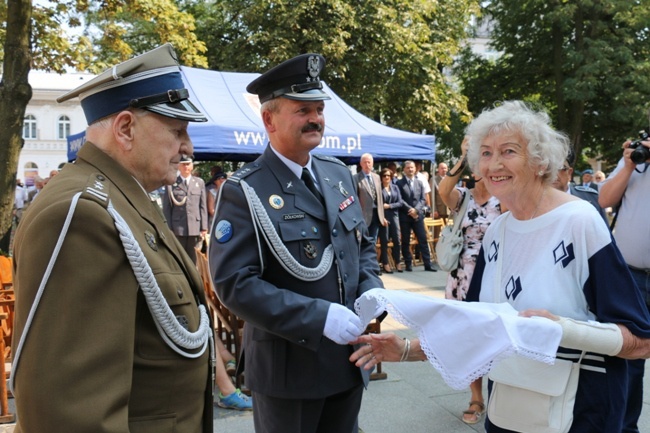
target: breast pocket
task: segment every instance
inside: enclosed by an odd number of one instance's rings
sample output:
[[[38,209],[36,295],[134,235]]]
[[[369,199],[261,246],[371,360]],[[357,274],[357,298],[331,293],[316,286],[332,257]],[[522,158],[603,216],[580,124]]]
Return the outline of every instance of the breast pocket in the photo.
[[[183,273],[157,273],[155,278],[165,301],[176,321],[184,328],[192,332],[197,331],[199,324],[199,311],[188,281]],[[166,318],[164,305],[151,308],[147,303],[143,293],[140,288],[136,328],[137,328],[136,345],[141,356],[148,359],[172,359],[178,357],[177,353],[167,346],[160,335],[155,324],[157,320],[155,311],[161,311],[162,318]]]
[[[319,262],[319,257],[325,247],[322,240],[322,228],[315,220],[307,219],[283,222],[279,222],[279,234],[284,244],[291,254],[295,258],[302,264],[311,267],[316,266]]]

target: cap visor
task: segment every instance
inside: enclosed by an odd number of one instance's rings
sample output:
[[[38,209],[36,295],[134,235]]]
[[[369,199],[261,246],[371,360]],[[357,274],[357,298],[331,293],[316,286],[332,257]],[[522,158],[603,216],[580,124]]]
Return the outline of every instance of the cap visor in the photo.
[[[280,96],[289,99],[295,100],[310,101],[329,100],[332,98],[328,94],[319,89],[314,89],[300,93],[286,93]]]
[[[165,103],[144,107],[141,108],[167,117],[194,122],[207,122],[207,117],[200,111],[188,100],[184,100],[176,103]]]

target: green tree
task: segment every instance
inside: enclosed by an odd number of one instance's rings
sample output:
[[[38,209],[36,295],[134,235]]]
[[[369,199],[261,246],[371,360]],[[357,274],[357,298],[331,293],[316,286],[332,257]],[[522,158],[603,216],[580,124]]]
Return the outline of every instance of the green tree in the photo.
[[[73,68],[81,71],[98,72],[110,65],[125,60],[165,42],[172,42],[179,54],[180,61],[187,65],[204,66],[208,64],[203,54],[205,47],[194,34],[194,21],[191,15],[180,11],[173,0],[108,0],[100,2],[89,2],[85,0],[52,0],[45,6],[34,5],[28,0],[9,0],[0,2],[0,58],[3,68],[0,89],[0,158],[3,163],[0,167],[0,251],[8,251],[11,227],[16,175],[19,154],[23,144],[22,127],[26,107],[31,97],[31,88],[28,82],[28,73],[31,68],[60,72]]]
[[[209,68],[226,71],[259,72],[300,53],[319,52],[327,58],[327,64],[324,79],[344,100],[367,116],[393,127],[418,132],[446,129],[452,112],[466,114],[465,100],[452,85],[444,72],[453,62],[453,58],[465,36],[470,14],[478,10],[477,2],[472,0],[451,0],[440,2],[425,0],[361,0],[354,2],[342,0],[216,0],[212,2],[186,2],[185,7],[197,18],[197,32],[208,47]]]
[[[492,35],[494,48],[504,54],[495,62],[481,61],[472,56],[464,56],[459,69],[465,94],[470,100],[469,106],[475,113],[498,100],[514,98],[534,101],[547,107],[557,128],[567,133],[578,155],[584,157],[601,157],[610,168],[621,156],[620,144],[627,138],[635,136],[640,128],[648,126],[648,110],[650,106],[650,47],[648,22],[650,22],[650,0],[494,0],[485,6],[484,15],[491,18],[494,24]]]
[[[29,28],[31,16],[31,0],[8,0],[5,7],[5,2],[0,2],[0,14],[4,14],[7,19],[1,36],[5,36],[4,51],[13,54],[5,59],[2,65],[2,81],[0,85],[0,138],[0,161],[4,161],[0,168],[0,253],[6,254],[9,250],[16,177],[16,168],[22,143],[22,127],[26,106],[32,95],[32,91],[28,81],[28,74],[30,69]]]

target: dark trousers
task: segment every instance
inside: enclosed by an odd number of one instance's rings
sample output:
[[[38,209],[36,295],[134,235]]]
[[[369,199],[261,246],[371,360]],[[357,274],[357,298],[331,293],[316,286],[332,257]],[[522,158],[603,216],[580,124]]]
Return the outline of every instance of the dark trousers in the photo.
[[[388,257],[388,246],[389,240],[392,240],[393,246],[391,251],[395,266],[398,266],[400,262],[400,248],[399,220],[397,212],[385,210],[385,217],[389,224],[386,227],[382,226],[379,227],[380,255],[380,260],[383,265],[389,264]]]
[[[195,248],[200,247],[202,240],[200,236],[176,236],[183,248],[194,263],[197,263],[197,260]]]
[[[255,433],[261,433],[358,433],[357,419],[361,404],[363,389],[363,385],[358,385],[346,391],[321,399],[290,399],[278,398],[253,392],[253,410]]]
[[[637,360],[628,360],[628,391],[626,411],[625,413],[622,433],[639,433],[637,423],[641,413],[643,405],[643,385],[645,365],[645,359],[639,359]],[[650,299],[650,273],[642,271],[630,269],[630,271],[641,292],[643,298],[645,299],[647,304]]]
[[[372,220],[369,226],[368,227],[369,235],[373,240],[376,243],[381,225],[380,221],[379,220],[378,213],[376,209],[373,209]]]
[[[425,267],[431,267],[431,261],[430,252],[427,241],[426,230],[424,224],[424,219],[422,215],[416,220],[407,215],[400,215],[400,226],[402,245],[402,255],[407,266],[412,265],[413,258],[410,249],[410,234],[412,229],[418,242],[423,262]]]

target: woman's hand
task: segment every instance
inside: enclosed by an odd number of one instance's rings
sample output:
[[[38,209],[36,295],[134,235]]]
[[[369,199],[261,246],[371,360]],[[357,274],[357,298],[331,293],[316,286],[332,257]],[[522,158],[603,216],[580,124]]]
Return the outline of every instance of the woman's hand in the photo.
[[[391,362],[399,362],[404,351],[405,343],[403,339],[392,333],[381,334],[366,334],[361,336],[350,344],[361,344],[361,347],[352,354],[349,359],[352,362],[358,367],[363,367],[367,371],[382,361]]]
[[[555,321],[559,321],[560,317],[555,315],[544,309],[526,309],[528,310],[520,311],[518,315],[522,317],[536,317],[534,316],[543,317]]]

